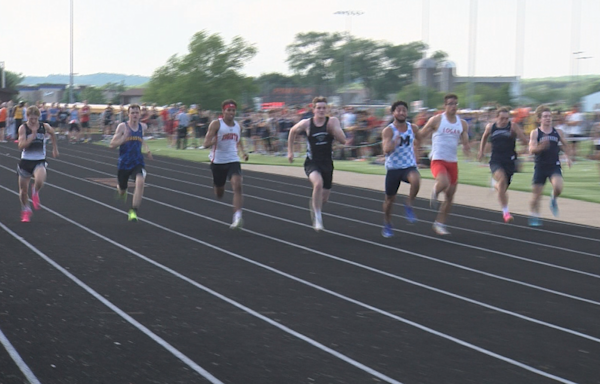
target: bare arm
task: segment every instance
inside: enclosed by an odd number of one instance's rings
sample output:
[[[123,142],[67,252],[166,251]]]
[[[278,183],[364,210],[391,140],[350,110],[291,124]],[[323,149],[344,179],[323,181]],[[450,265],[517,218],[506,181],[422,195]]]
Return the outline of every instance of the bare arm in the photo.
[[[346,142],[346,138],[345,134],[342,129],[339,120],[335,117],[333,117],[329,119],[327,130],[328,128],[328,131],[335,139],[336,140],[344,146]]]
[[[438,129],[440,123],[441,117],[441,115],[437,115],[430,118],[423,128],[415,132],[415,136],[417,140],[421,141],[426,138],[430,135],[436,130]]]
[[[115,134],[112,139],[109,145],[110,148],[114,148],[118,147],[124,143],[127,139],[128,135],[128,129],[126,129],[126,127],[125,123],[120,123],[117,127]]]
[[[567,158],[567,163],[569,167],[570,168],[572,164],[571,155],[571,151],[570,147],[566,141],[564,137],[564,133],[560,130],[556,130],[559,135],[559,140],[562,145],[561,149],[563,150]]]
[[[28,148],[33,141],[36,137],[37,131],[37,126],[34,131],[32,128],[32,133],[29,138],[27,138],[26,133],[26,129],[25,124],[24,124],[19,127],[18,132],[18,148],[22,150],[23,149]]]
[[[387,155],[388,154],[394,151],[398,144],[396,141],[393,141],[393,131],[389,126],[385,128],[384,128],[382,132],[382,149],[383,153]]]
[[[218,120],[213,120],[210,124],[205,138],[204,147],[207,149],[211,147],[216,144],[218,129],[219,131],[220,124]]]
[[[542,143],[537,143],[538,137],[538,130],[536,129],[531,132],[530,136],[529,145],[529,152],[532,154],[537,154],[548,148],[549,142],[547,141],[542,141]]]
[[[145,152],[146,150],[146,154],[147,154],[149,160],[153,160],[153,157],[150,149],[145,140],[142,139],[142,147]],[[142,123],[142,128],[143,132],[142,137],[144,137],[144,134],[147,130],[148,129],[147,124]]]
[[[529,142],[529,140],[525,134],[521,126],[517,123],[512,123],[511,126],[511,130],[515,133],[517,138],[520,140],[523,145],[528,146]]]
[[[237,144],[238,152],[238,154],[240,150],[242,153],[242,158],[245,160],[243,161],[247,161],[249,160],[249,156],[245,151],[243,146],[243,142],[241,138],[240,138]]]
[[[461,138],[463,147],[463,153],[464,153],[466,157],[470,157],[470,147],[468,133],[468,125],[466,121],[465,120],[461,120],[461,122],[463,129],[461,134]]]
[[[53,148],[53,157],[55,158],[59,156],[59,152],[58,150],[56,137],[54,129],[49,125],[49,124],[45,123],[44,124],[46,131],[50,136],[51,141]]]
[[[493,124],[489,123],[487,125],[481,138],[479,151],[477,157],[477,158],[480,162],[483,157],[485,147],[487,143],[487,141],[491,133],[492,128]]]
[[[293,148],[296,137],[299,132],[306,131],[309,122],[309,118],[301,120],[290,129],[288,139],[288,159],[291,164],[293,161]]]

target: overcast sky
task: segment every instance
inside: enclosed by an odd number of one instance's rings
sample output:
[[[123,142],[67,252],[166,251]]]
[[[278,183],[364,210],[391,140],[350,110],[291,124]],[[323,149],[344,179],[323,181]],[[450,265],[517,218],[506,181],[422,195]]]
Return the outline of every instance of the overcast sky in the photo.
[[[357,37],[403,44],[424,39],[429,43],[431,51],[444,50],[456,64],[459,77],[468,75],[469,53],[469,14],[470,0],[343,0],[305,0],[299,1],[277,0],[100,0],[74,0],[74,72],[80,74],[104,72],[149,76],[173,54],[183,55],[187,53],[187,46],[194,33],[203,30],[221,35],[228,44],[236,34],[258,47],[258,54],[242,69],[247,75],[258,76],[263,73],[278,72],[288,74],[285,47],[293,41],[295,34],[308,31],[343,32],[348,28],[348,16],[334,15],[335,11],[356,10],[365,14],[351,17],[351,34]],[[478,76],[513,76],[517,74],[517,1],[525,2],[523,77],[530,78],[600,73],[600,45],[596,40],[600,35],[600,0],[477,0],[476,55],[474,73]],[[4,61],[7,69],[28,76],[69,73],[70,31],[69,0],[29,0],[23,3],[6,0],[0,0],[0,61]],[[423,29],[423,6],[429,2],[429,29]],[[573,8],[580,9],[577,25],[573,28]],[[590,57],[578,61],[574,57]],[[577,56],[573,51],[584,51]]]

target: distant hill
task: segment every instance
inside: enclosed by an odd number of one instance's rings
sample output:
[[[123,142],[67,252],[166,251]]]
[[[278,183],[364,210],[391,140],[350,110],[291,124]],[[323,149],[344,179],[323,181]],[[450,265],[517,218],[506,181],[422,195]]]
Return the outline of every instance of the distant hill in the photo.
[[[141,76],[106,73],[95,73],[97,74],[83,75],[75,75],[73,80],[75,85],[83,85],[102,86],[108,83],[123,83],[126,87],[135,86],[139,86],[148,82],[149,82],[150,78]],[[18,85],[54,84],[69,84],[69,75],[52,74],[44,77],[26,76],[22,82]]]

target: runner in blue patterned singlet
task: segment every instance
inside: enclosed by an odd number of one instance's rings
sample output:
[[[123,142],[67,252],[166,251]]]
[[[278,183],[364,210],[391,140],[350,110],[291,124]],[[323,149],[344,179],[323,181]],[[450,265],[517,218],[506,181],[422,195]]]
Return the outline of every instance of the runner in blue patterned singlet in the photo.
[[[309,208],[311,215],[313,227],[316,232],[324,229],[321,214],[322,205],[327,202],[332,185],[333,168],[332,149],[332,143],[334,139],[344,145],[346,141],[345,135],[341,128],[339,120],[335,117],[326,117],[327,107],[327,99],[323,97],[314,97],[313,102],[314,117],[303,119],[290,129],[288,141],[288,162],[293,162],[294,154],[293,149],[296,136],[304,132],[307,136],[307,151],[304,166],[305,172],[313,186],[312,197],[309,201]]]
[[[129,118],[128,122],[120,123],[110,143],[111,148],[119,147],[118,174],[118,183],[117,190],[118,196],[126,202],[128,182],[130,178],[135,180],[135,187],[132,202],[132,206],[127,217],[129,221],[137,222],[138,218],[137,213],[142,201],[144,187],[144,183],[146,175],[144,159],[142,153],[142,147],[147,153],[148,159],[152,160],[152,156],[148,147],[143,138],[143,131],[147,129],[146,125],[140,122],[140,105],[133,104],[128,107],[128,112]]]
[[[571,153],[565,140],[563,132],[552,127],[552,115],[550,109],[542,105],[536,109],[536,114],[541,123],[540,127],[532,131],[530,135],[529,148],[530,153],[535,155],[535,163],[533,181],[533,194],[531,204],[531,214],[529,221],[529,226],[542,226],[539,216],[539,203],[543,189],[548,178],[553,188],[550,201],[550,208],[553,215],[558,217],[558,211],[557,198],[561,194],[563,187],[563,180],[561,166],[559,156],[559,143],[562,143],[562,149],[565,153],[567,157],[567,164],[571,168]]]
[[[55,133],[54,129],[48,124],[39,122],[40,114],[39,110],[36,106],[32,106],[27,109],[26,115],[28,120],[18,128],[18,148],[22,150],[21,160],[18,166],[18,178],[21,206],[21,222],[29,222],[32,214],[29,204],[28,190],[31,177],[35,178],[32,188],[32,201],[34,209],[38,210],[41,206],[40,204],[39,193],[46,179],[46,134],[50,135],[53,148],[53,157],[59,157]]]
[[[383,206],[384,216],[384,226],[382,230],[382,236],[388,238],[393,236],[393,230],[391,222],[392,209],[399,188],[402,181],[410,184],[410,190],[405,205],[406,219],[413,224],[417,220],[412,208],[414,200],[420,188],[420,174],[417,169],[415,151],[416,141],[413,129],[419,129],[406,121],[408,113],[408,104],[403,101],[397,101],[390,107],[395,120],[382,130],[382,149],[385,156],[386,177],[385,182],[385,198]]]

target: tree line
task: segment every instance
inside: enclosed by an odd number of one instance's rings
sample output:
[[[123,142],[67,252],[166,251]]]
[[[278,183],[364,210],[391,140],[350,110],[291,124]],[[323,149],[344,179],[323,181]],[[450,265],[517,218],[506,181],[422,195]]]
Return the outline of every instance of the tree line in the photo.
[[[370,100],[380,100],[386,102],[391,98],[399,98],[410,101],[421,99],[425,93],[430,106],[442,105],[444,95],[434,89],[421,89],[413,82],[414,64],[423,57],[428,47],[422,41],[396,45],[386,42],[357,38],[347,34],[320,32],[299,33],[286,48],[288,66],[294,74],[267,73],[255,78],[247,76],[241,72],[245,64],[257,54],[257,48],[240,37],[235,37],[228,44],[217,34],[200,31],[193,35],[188,46],[188,53],[182,56],[172,55],[164,65],[155,70],[145,89],[143,101],[164,105],[179,102],[186,104],[198,104],[207,109],[219,109],[221,101],[228,98],[234,98],[244,105],[250,106],[254,97],[269,94],[276,88],[302,87],[311,89],[315,94],[324,95],[340,94],[349,83],[360,83],[367,93]],[[522,94],[531,103],[541,103],[556,102],[571,103],[583,96],[600,90],[600,80],[582,82],[574,87],[569,82],[527,81],[522,84]],[[489,103],[511,105],[508,86],[494,87],[475,84],[474,103],[477,108]],[[104,103],[115,100],[105,100],[102,91],[108,88],[123,92],[126,88],[121,84],[108,84],[102,87],[87,87],[75,96],[77,102],[86,99],[91,103]],[[7,87],[14,87],[24,78],[20,75],[7,71]],[[458,84],[453,91],[463,100],[467,100],[467,84]],[[448,58],[444,51],[437,51],[429,56],[438,63]]]

